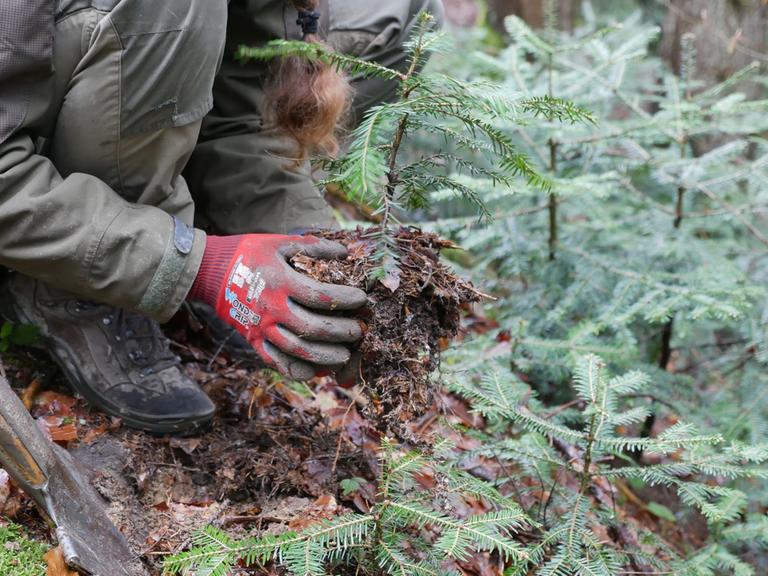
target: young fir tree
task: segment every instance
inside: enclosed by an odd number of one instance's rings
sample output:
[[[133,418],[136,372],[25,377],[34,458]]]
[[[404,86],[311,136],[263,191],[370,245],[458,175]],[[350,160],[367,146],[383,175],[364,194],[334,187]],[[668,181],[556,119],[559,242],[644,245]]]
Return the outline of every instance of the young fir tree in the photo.
[[[279,40],[259,48],[242,47],[238,55],[243,59],[269,60],[280,57],[296,56],[324,61],[361,77],[377,76],[398,83],[397,96],[393,102],[381,104],[367,111],[359,125],[349,135],[347,152],[338,161],[328,162],[329,181],[341,187],[351,201],[371,207],[371,212],[382,224],[376,228],[382,255],[394,256],[390,233],[392,228],[400,224],[399,215],[427,208],[432,192],[439,191],[464,198],[470,202],[476,215],[487,216],[485,201],[464,179],[483,179],[500,188],[512,187],[521,179],[533,188],[547,189],[550,183],[531,163],[507,132],[499,129],[500,125],[526,124],[539,118],[557,121],[581,122],[592,120],[589,113],[567,101],[547,96],[526,98],[518,94],[510,94],[492,82],[482,80],[465,82],[450,74],[423,72],[423,68],[431,54],[450,52],[451,45],[447,34],[433,30],[433,17],[423,12],[411,41],[407,43],[408,65],[405,71],[385,68],[375,63],[337,53],[322,45]],[[429,135],[440,143],[431,153],[411,155],[405,153],[405,142],[418,136]],[[463,150],[459,156],[451,148]]]
[[[456,374],[450,386],[453,391],[471,400],[474,406],[489,422],[488,431],[473,434],[484,446],[471,455],[493,458],[517,464],[516,473],[536,480],[529,490],[548,495],[526,512],[539,523],[541,533],[526,562],[517,565],[508,573],[563,576],[575,574],[608,575],[627,573],[671,573],[682,576],[703,576],[726,564],[739,567],[737,574],[754,574],[751,568],[722,543],[713,545],[690,558],[683,557],[646,530],[637,528],[618,512],[619,487],[626,490],[625,481],[635,480],[651,486],[674,487],[683,503],[699,510],[709,522],[736,536],[736,525],[746,504],[747,494],[731,487],[706,482],[704,478],[768,478],[768,446],[749,446],[738,442],[725,446],[720,434],[700,434],[693,426],[679,422],[652,439],[632,436],[619,432],[644,421],[649,415],[648,407],[637,401],[649,386],[649,376],[637,371],[610,378],[603,360],[591,354],[576,360],[572,373],[578,415],[541,416],[547,412],[534,394],[504,362],[486,362],[482,369]],[[652,465],[638,464],[624,454],[643,451],[660,462]],[[674,520],[671,511],[657,504],[648,511]],[[767,527],[763,519],[752,526],[751,536]],[[612,532],[616,535],[610,542],[602,541],[600,534]],[[500,429],[506,438],[499,439]]]

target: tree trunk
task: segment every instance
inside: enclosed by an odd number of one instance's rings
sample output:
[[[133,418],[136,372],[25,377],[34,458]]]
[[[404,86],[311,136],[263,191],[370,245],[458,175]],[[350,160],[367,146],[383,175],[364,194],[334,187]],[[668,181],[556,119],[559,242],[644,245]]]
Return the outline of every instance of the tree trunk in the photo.
[[[503,21],[506,16],[514,14],[520,17],[534,28],[543,28],[545,24],[545,5],[548,0],[488,0],[489,14],[489,21],[497,30],[504,31]],[[572,30],[580,8],[581,0],[555,0],[558,5],[558,13],[559,17],[558,28],[565,30]]]
[[[695,64],[694,78],[701,80],[707,85],[713,85],[727,78],[735,72],[756,60],[764,66],[768,66],[768,3],[764,0],[663,0],[667,13],[664,21],[661,53],[672,65],[676,72],[681,73],[687,59],[681,48],[686,41],[690,44]],[[740,89],[746,92],[749,97],[760,97],[762,88],[753,83],[745,83]]]

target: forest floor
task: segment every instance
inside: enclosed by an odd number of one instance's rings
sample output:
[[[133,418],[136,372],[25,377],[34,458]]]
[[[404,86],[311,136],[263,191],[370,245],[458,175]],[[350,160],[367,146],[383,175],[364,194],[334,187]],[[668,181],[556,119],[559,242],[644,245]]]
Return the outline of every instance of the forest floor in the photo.
[[[223,353],[187,314],[181,313],[168,329],[188,374],[197,380],[215,401],[219,409],[212,429],[193,437],[156,437],[123,427],[120,421],[92,410],[70,394],[57,368],[43,352],[21,350],[4,358],[10,381],[48,436],[74,454],[107,504],[108,512],[153,576],[162,574],[162,559],[187,547],[194,532],[207,525],[217,526],[237,537],[299,529],[351,510],[365,512],[374,496],[381,433],[372,419],[364,417],[366,401],[356,388],[343,388],[328,376],[303,385],[291,384],[268,372],[250,369]],[[432,405],[409,424],[410,442],[428,442],[436,437],[452,439],[460,453],[479,448],[478,442],[457,430],[482,428],[484,423],[463,400],[439,390]],[[617,494],[616,507],[628,526],[649,527],[680,547],[698,544],[707,536],[703,525],[681,527],[650,514],[644,507],[641,494]],[[0,512],[23,526],[40,542],[51,543],[50,530],[28,499],[8,483],[7,477],[0,477]],[[490,481],[509,476],[510,470],[498,459],[462,458],[462,467]],[[460,566],[467,576],[502,576],[502,567],[494,556],[483,552]],[[501,484],[502,491],[519,494],[515,481],[524,483],[520,502],[529,510],[541,505],[546,495],[525,489],[525,476]],[[470,314],[465,319],[465,328],[477,331],[499,330],[492,322]],[[243,569],[242,574],[283,575],[280,569],[260,566]],[[467,502],[466,515],[482,512],[480,503]],[[509,352],[503,331],[499,331],[499,353]],[[433,478],[423,477],[424,489],[431,489]],[[676,498],[671,495],[667,506],[677,507]]]
[[[193,437],[156,437],[123,427],[120,421],[92,410],[70,394],[59,370],[43,352],[18,348],[3,358],[12,385],[49,438],[70,450],[108,504],[108,513],[153,574],[161,574],[163,557],[186,548],[194,531],[213,524],[237,537],[298,529],[351,509],[367,512],[376,490],[379,451],[384,435],[414,446],[428,445],[434,436],[455,437],[459,448],[472,445],[450,429],[457,423],[469,428],[480,424],[465,404],[441,392],[430,375],[439,365],[439,352],[460,330],[462,310],[480,299],[480,294],[438,260],[439,250],[451,244],[408,227],[395,234],[399,266],[386,268],[377,281],[371,275],[378,265],[376,246],[361,229],[331,235],[349,247],[349,257],[344,261],[326,262],[298,256],[292,264],[317,280],[355,285],[368,291],[368,305],[360,315],[367,331],[359,346],[359,384],[339,385],[333,377],[319,377],[308,384],[297,384],[228,356],[227,351],[214,343],[207,329],[185,310],[165,327],[188,375],[198,382],[215,402],[219,411],[211,428]],[[40,540],[48,540],[48,527],[5,476],[0,477],[0,512],[31,530]],[[499,474],[497,464],[481,476],[491,478]],[[272,573],[267,569],[256,569],[254,573]]]
[[[162,574],[163,559],[189,547],[194,532],[211,524],[238,538],[297,530],[350,511],[367,513],[375,500],[381,443],[385,437],[407,449],[429,447],[439,438],[453,442],[456,462],[464,470],[496,485],[529,511],[547,509],[550,498],[540,483],[499,459],[468,454],[481,446],[471,433],[485,425],[465,401],[444,391],[430,373],[440,369],[439,353],[455,335],[460,340],[468,333],[495,333],[498,344],[489,354],[506,356],[512,352],[507,332],[484,316],[476,303],[482,294],[440,262],[438,252],[451,244],[408,227],[396,233],[398,267],[383,266],[379,277],[375,246],[360,229],[331,235],[348,246],[349,256],[346,261],[328,262],[296,257],[292,265],[318,280],[356,285],[368,292],[368,305],[361,318],[368,328],[359,348],[362,359],[358,382],[339,385],[333,377],[319,377],[307,384],[295,383],[231,357],[190,313],[182,311],[165,328],[189,376],[198,382],[219,407],[211,428],[192,437],[157,437],[123,427],[121,421],[98,413],[71,395],[58,368],[44,352],[18,347],[2,358],[11,383],[48,437],[70,451],[106,502],[109,514],[153,576]],[[682,549],[700,546],[706,537],[705,523],[690,522],[683,528],[674,522],[663,521],[629,488],[619,494],[607,485],[592,496],[613,501],[624,528],[615,534],[597,524],[592,530],[620,546],[636,541],[640,526],[656,531]],[[40,542],[51,542],[50,528],[0,469],[0,514],[25,527]],[[485,552],[455,566],[468,576],[502,576],[505,562]],[[467,500],[457,503],[460,518],[485,512],[483,501]],[[284,572],[268,566],[242,566],[242,574],[280,575]],[[652,498],[670,509],[680,508],[676,496],[656,490]],[[417,477],[425,491],[434,490],[438,482],[425,471]],[[565,485],[578,482],[574,475],[561,474],[554,480]],[[568,446],[556,446],[570,457]],[[48,576],[70,576],[51,571]],[[658,426],[671,425],[659,418]]]
[[[58,369],[44,353],[26,349],[5,356],[4,362],[12,384],[49,438],[70,450],[108,504],[108,512],[153,574],[161,574],[163,557],[186,547],[193,532],[211,523],[238,537],[300,528],[351,509],[365,512],[373,494],[381,435],[372,422],[361,415],[366,405],[356,389],[339,387],[331,377],[319,378],[305,386],[285,382],[269,372],[249,369],[226,357],[206,335],[183,327],[188,317],[180,316],[172,330],[176,351],[182,356],[187,373],[197,380],[218,405],[218,413],[211,429],[195,437],[157,437],[123,427],[120,421],[89,409],[84,402],[71,396]],[[414,438],[456,436],[450,425],[476,426],[479,422],[462,401],[441,393],[433,405],[408,426]],[[50,542],[50,530],[25,496],[10,485],[7,476],[0,477],[0,512],[27,528],[39,541]],[[497,464],[482,474],[491,477],[499,473]],[[469,439],[456,438],[465,449],[473,447]],[[257,567],[252,574],[280,574]]]

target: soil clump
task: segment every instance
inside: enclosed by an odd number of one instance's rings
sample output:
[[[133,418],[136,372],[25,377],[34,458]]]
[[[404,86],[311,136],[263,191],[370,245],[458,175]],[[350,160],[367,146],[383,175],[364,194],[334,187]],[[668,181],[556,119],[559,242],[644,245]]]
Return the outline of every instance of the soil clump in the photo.
[[[402,438],[405,424],[416,420],[432,406],[435,392],[440,386],[430,376],[439,365],[440,353],[460,331],[462,308],[480,300],[482,294],[475,289],[470,282],[457,276],[451,268],[440,261],[440,250],[456,247],[452,242],[408,226],[389,233],[394,247],[390,255],[379,255],[381,229],[374,228],[320,233],[321,237],[337,241],[348,247],[349,255],[346,260],[336,261],[315,260],[305,255],[296,256],[292,262],[295,268],[322,282],[350,285],[364,290],[368,295],[368,304],[362,318],[368,326],[360,346],[359,380],[366,398],[364,414],[382,424],[381,430]]]

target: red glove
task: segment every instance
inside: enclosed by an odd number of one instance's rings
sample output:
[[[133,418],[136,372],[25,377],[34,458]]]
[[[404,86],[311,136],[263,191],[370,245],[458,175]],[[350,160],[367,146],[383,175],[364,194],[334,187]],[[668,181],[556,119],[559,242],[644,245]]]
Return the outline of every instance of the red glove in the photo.
[[[312,237],[255,234],[229,237],[209,236],[200,270],[188,298],[204,302],[214,307],[216,314],[242,333],[267,365],[296,380],[309,380],[322,368],[339,368],[350,360],[349,345],[359,340],[362,335],[361,325],[357,320],[321,312],[356,310],[366,303],[366,293],[355,288],[318,282],[294,270],[289,263],[291,257],[303,253],[313,258],[328,259],[346,258],[346,248],[337,243]]]

